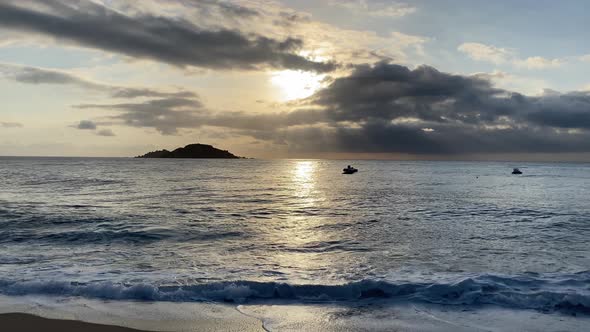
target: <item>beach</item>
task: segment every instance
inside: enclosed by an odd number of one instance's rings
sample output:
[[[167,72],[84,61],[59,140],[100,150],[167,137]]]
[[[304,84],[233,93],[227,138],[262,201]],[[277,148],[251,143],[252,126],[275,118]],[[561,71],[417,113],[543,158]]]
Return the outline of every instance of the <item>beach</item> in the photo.
[[[55,296],[29,295],[27,296],[0,296],[0,324],[15,328],[6,331],[95,331],[99,332],[150,331],[210,332],[215,331],[235,331],[258,332],[264,331],[262,319],[240,312],[235,305],[186,302],[182,303],[172,302],[137,301],[108,301],[84,298]]]
[[[463,306],[447,307],[427,304],[409,305],[403,302],[395,303],[391,302],[343,304],[308,304],[280,302],[273,304],[223,305],[165,304],[155,304],[157,309],[153,307],[154,303],[120,303],[113,306],[99,301],[83,301],[70,304],[69,310],[49,305],[36,315],[19,313],[0,313],[0,325],[8,331],[83,331],[98,332],[167,331],[190,332],[236,331],[289,331],[325,331],[329,332],[360,331],[460,332],[507,331],[511,330],[526,331],[583,331],[590,323],[590,317],[543,313],[536,311],[506,309],[499,307],[481,307]],[[54,318],[65,316],[70,316],[66,319]],[[38,315],[48,316],[53,318],[42,318]],[[71,313],[76,312],[77,321]]]
[[[122,327],[94,324],[76,321],[49,319],[27,314],[17,313],[13,313],[11,314],[0,314],[0,326],[8,331],[20,331],[24,332],[45,331],[51,331],[74,332],[80,331],[97,332],[139,332],[139,330],[131,329]]]

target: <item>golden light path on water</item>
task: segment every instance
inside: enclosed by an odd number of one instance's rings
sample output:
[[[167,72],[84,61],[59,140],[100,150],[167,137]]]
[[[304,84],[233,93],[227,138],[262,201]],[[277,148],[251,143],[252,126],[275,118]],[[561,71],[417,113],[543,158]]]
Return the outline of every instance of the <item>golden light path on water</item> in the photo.
[[[298,187],[297,193],[306,201],[312,203],[314,199],[312,192],[315,186],[315,170],[316,166],[315,162],[311,161],[297,161],[294,169],[293,180],[294,184]]]
[[[279,239],[287,250],[275,253],[276,262],[282,266],[290,266],[311,271],[323,268],[327,264],[323,260],[323,256],[308,249],[313,248],[323,241],[326,241],[325,233],[316,230],[323,222],[323,217],[314,214],[320,207],[322,196],[321,190],[317,187],[318,183],[317,175],[319,166],[317,161],[302,161],[289,162],[287,167],[291,167],[289,182],[291,194],[294,199],[289,208],[292,212],[287,218],[276,227],[275,240]]]

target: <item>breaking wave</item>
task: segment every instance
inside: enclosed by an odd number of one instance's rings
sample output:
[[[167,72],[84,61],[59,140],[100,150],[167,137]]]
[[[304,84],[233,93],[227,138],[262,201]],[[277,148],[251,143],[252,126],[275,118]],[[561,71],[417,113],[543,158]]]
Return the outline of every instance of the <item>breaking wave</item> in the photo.
[[[590,314],[590,271],[565,275],[552,275],[526,274],[514,276],[490,275],[477,275],[460,277],[447,281],[391,282],[372,280],[366,280],[338,285],[300,285],[272,282],[239,281],[198,284],[182,286],[159,286],[151,284],[84,283],[57,281],[42,282],[36,281],[16,281],[0,280],[0,293],[7,295],[33,295],[78,296],[92,298],[115,300],[171,301],[182,302],[207,301],[240,303],[279,300],[310,302],[319,302],[388,300],[429,303],[445,305],[493,305],[510,308],[539,310],[548,312],[561,311]]]

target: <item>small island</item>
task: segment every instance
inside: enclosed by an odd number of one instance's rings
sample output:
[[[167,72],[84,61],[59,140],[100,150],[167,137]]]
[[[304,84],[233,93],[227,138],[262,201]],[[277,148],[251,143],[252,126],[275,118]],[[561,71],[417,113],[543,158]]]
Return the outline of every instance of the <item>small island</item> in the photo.
[[[191,144],[184,147],[176,149],[172,151],[165,150],[159,150],[147,153],[143,155],[134,158],[204,158],[227,159],[244,159],[225,150],[218,149],[210,145],[202,144]]]

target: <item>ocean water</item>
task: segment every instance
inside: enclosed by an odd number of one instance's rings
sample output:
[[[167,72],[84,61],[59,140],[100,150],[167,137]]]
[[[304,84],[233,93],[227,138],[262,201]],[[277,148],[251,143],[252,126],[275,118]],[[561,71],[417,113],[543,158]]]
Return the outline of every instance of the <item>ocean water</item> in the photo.
[[[233,303],[238,306],[286,303],[298,305],[396,303],[467,308],[491,306],[500,310],[527,310],[546,315],[590,316],[590,164],[573,163],[342,161],[312,160],[188,160],[73,158],[4,158],[0,158],[0,294],[8,296],[53,296],[113,300]],[[341,169],[351,163],[361,171],[353,175],[341,175]],[[509,174],[514,166],[525,172],[519,176]]]

